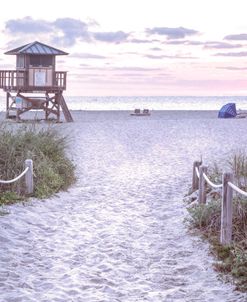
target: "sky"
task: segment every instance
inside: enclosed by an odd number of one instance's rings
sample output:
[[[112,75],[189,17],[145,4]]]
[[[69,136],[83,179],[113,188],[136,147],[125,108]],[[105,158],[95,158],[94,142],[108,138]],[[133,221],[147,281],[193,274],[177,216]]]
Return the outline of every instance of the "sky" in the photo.
[[[247,95],[247,4],[246,0],[120,0],[71,0],[67,1],[45,0],[39,2],[31,0],[14,0],[5,2],[4,8],[0,12],[0,70],[15,69],[15,57],[4,55],[6,51],[34,41],[39,41],[69,53],[69,56],[57,56],[56,70],[61,71],[67,71],[67,95],[74,96],[168,96],[174,95],[207,96]]]

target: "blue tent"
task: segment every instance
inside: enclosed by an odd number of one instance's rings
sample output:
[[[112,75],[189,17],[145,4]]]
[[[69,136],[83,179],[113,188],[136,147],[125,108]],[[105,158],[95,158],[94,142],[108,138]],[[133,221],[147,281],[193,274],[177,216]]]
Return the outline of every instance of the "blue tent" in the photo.
[[[228,103],[224,105],[220,110],[218,114],[218,118],[232,118],[236,116],[237,114],[236,108],[236,104],[234,103]]]

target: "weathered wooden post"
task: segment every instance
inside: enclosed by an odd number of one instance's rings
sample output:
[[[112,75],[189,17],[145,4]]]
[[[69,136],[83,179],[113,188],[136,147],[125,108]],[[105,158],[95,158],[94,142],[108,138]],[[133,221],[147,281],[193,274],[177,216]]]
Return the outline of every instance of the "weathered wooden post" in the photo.
[[[222,192],[222,197],[221,218],[221,230],[220,243],[223,245],[227,245],[231,243],[232,237],[232,208],[233,192],[232,188],[228,185],[228,182],[232,182],[233,180],[233,174],[231,173],[223,173],[223,177],[222,181],[223,185]]]
[[[206,203],[206,181],[204,177],[203,178],[203,173],[207,174],[207,167],[205,166],[200,166],[199,169],[199,197],[198,202],[201,203]]]
[[[195,161],[193,164],[193,168],[192,181],[192,192],[196,191],[197,189],[198,191],[199,185],[199,180],[196,172],[196,168],[200,169],[199,168],[199,166],[203,163],[199,161]]]
[[[29,167],[28,168],[28,170],[26,174],[25,175],[26,192],[28,194],[32,194],[34,190],[33,185],[33,161],[31,159],[27,159],[26,161],[25,159],[25,168]]]

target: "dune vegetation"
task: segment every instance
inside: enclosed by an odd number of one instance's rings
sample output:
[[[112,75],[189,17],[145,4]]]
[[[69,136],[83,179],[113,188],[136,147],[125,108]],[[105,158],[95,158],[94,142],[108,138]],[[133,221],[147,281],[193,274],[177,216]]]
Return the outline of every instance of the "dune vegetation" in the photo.
[[[227,246],[223,246],[219,243],[221,223],[221,194],[208,189],[208,200],[206,204],[199,204],[195,201],[188,206],[189,216],[186,220],[189,222],[189,228],[194,230],[198,229],[200,233],[203,237],[208,239],[211,244],[213,254],[214,254],[219,261],[215,262],[215,267],[224,277],[228,277],[235,284],[237,289],[241,291],[247,292],[247,198],[238,194],[234,195],[233,204],[233,227],[232,244]],[[226,164],[230,168],[232,169],[234,176],[234,183],[239,186],[242,190],[247,191],[247,155],[242,151],[230,157]],[[215,163],[210,171],[210,179],[214,179],[218,183],[220,182],[222,171]]]
[[[24,163],[26,159],[32,159],[34,170],[34,191],[33,196],[39,198],[46,198],[61,190],[65,190],[75,181],[74,168],[73,163],[66,157],[66,150],[67,138],[62,136],[51,126],[39,128],[34,124],[30,125],[10,127],[3,124],[0,127],[0,180],[9,180],[14,178],[20,174],[24,169]],[[25,199],[25,194],[24,177],[13,184],[0,184],[0,204],[8,204]]]

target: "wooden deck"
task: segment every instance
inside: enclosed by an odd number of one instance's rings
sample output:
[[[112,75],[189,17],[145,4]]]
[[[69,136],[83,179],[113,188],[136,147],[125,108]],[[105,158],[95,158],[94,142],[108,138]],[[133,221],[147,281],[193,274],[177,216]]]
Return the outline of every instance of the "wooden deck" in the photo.
[[[66,90],[66,80],[67,72],[63,71],[56,71],[54,72],[55,76],[52,78],[56,79],[52,82],[54,82],[52,86],[30,86],[29,84],[28,77],[28,73],[27,71],[17,70],[0,70],[0,89],[2,89],[5,91],[11,91],[30,92],[37,91],[56,92]]]

